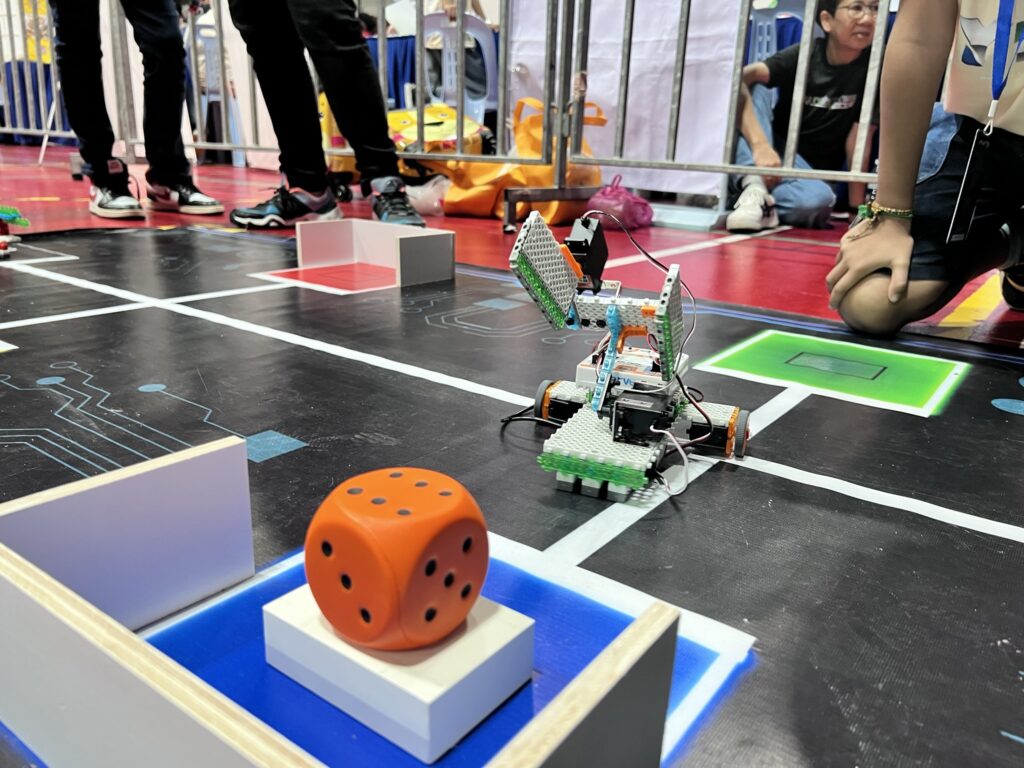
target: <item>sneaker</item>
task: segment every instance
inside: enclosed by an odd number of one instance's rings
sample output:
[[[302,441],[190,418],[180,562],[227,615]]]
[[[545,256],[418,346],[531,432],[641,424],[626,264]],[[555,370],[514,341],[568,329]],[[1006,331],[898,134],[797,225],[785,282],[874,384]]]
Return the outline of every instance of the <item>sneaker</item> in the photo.
[[[329,188],[316,196],[299,188],[288,189],[283,186],[278,188],[270,199],[250,208],[238,208],[231,211],[230,220],[237,226],[255,228],[293,227],[299,221],[339,220],[343,216],[337,206],[333,192]]]
[[[1004,300],[1012,309],[1024,311],[1024,265],[1018,265],[1002,272],[1001,285],[1002,295]]]
[[[124,179],[115,178],[93,185],[90,190],[91,197],[89,207],[91,213],[100,217],[116,219],[145,219],[145,213],[137,198],[130,193],[127,182],[127,175]]]
[[[727,216],[726,227],[730,232],[756,232],[764,229],[778,227],[779,221],[774,199],[763,186],[755,184],[749,184],[743,191],[734,206],[734,211]]]
[[[405,185],[398,176],[388,176],[374,179],[370,184],[372,195],[371,199],[373,212],[377,219],[386,223],[426,227],[425,222],[412,206],[406,192]]]
[[[172,212],[184,214],[203,215],[213,215],[223,213],[224,208],[221,203],[198,190],[190,178],[168,185],[162,185],[154,182],[146,173],[148,205],[151,210]]]

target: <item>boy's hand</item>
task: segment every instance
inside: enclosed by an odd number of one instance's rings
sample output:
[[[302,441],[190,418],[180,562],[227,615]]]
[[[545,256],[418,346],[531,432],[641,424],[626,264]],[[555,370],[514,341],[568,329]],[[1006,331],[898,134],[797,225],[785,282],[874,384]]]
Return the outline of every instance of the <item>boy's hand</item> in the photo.
[[[781,158],[773,146],[765,142],[766,143],[759,143],[751,147],[752,155],[755,166],[775,168],[783,166]],[[781,177],[767,176],[763,178],[766,185],[770,190],[779,183]]]
[[[847,232],[842,239],[835,266],[826,277],[826,284],[830,293],[829,307],[834,310],[840,306],[848,291],[870,274],[887,268],[891,273],[888,296],[890,302],[896,303],[903,299],[906,293],[911,253],[914,241],[910,234],[910,221],[887,217],[883,217],[876,222],[866,219]]]

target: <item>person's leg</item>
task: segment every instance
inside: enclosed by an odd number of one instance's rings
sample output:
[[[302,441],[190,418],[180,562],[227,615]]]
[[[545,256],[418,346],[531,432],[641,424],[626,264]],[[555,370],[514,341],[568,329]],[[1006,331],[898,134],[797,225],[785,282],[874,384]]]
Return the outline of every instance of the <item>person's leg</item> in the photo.
[[[303,48],[284,0],[228,0],[232,19],[245,41],[278,141],[281,171],[287,181],[271,198],[254,206],[234,209],[230,215],[231,222],[239,226],[259,228],[290,227],[301,221],[338,219],[341,215],[328,181],[327,168],[322,149],[318,105],[311,76],[307,66]]]
[[[838,310],[843,320],[850,328],[867,334],[883,336],[892,335],[908,324],[927,317],[944,307],[975,274],[969,273],[960,278],[935,280],[911,278],[905,298],[895,305],[888,300],[889,273],[878,272],[868,276],[850,290]],[[997,266],[997,259],[993,259],[978,263],[977,275]],[[1002,244],[994,238],[988,242],[995,250]]]
[[[95,215],[107,218],[144,218],[144,213],[138,201],[129,191],[127,165],[111,157],[114,135],[105,104],[101,65],[101,47],[99,25],[99,0],[55,0],[51,4],[54,21],[55,52],[60,76],[62,93],[71,125],[77,136],[83,163],[82,171],[91,181],[89,210]]]
[[[770,193],[763,177],[755,175],[734,175],[730,177],[730,198],[734,197],[733,210],[726,218],[726,227],[729,231],[738,233],[755,232],[778,226],[779,219],[774,192]],[[751,101],[757,119],[769,141],[773,141],[772,120],[775,91],[760,85],[751,87]],[[744,137],[739,135],[734,156],[736,164],[751,166],[755,165],[751,147]]]
[[[191,169],[183,148],[181,130],[185,91],[185,53],[178,15],[173,0],[121,0],[125,14],[133,29],[135,39],[142,53],[144,73],[144,101],[143,124],[147,160],[151,171],[150,176],[161,184],[170,184],[191,179]]]
[[[784,179],[771,189],[779,221],[783,224],[799,227],[820,228],[827,224],[835,203],[835,195],[830,185],[822,181],[790,178]],[[772,126],[774,106],[774,93],[769,89],[759,84],[751,88],[752,103],[759,123],[769,141],[774,141]],[[742,165],[754,165],[751,148],[743,138],[739,137],[736,153],[736,163]],[[734,177],[736,183],[743,189],[752,184],[765,184],[759,176]],[[798,154],[794,167],[808,169],[812,167]]]
[[[299,37],[310,53],[339,128],[354,152],[364,191],[371,193],[373,212],[378,219],[393,223],[424,226],[423,220],[413,208],[399,174],[397,153],[390,136],[384,103],[375,69],[362,33],[362,29],[353,0],[334,0],[328,4],[320,0],[286,0]]]
[[[298,37],[309,52],[340,130],[355,153],[357,168],[366,180],[398,176],[397,154],[389,133],[384,102],[375,68],[364,38],[353,0],[286,0]]]
[[[278,140],[281,170],[290,185],[316,194],[328,188],[326,163],[323,154],[316,96],[300,40],[285,0],[229,0],[230,15],[245,42]]]
[[[918,183],[915,190],[914,215],[911,231],[914,241],[906,298],[895,304],[888,300],[889,273],[881,272],[869,275],[849,291],[839,308],[840,317],[853,329],[877,335],[891,335],[908,323],[925,318],[947,304],[968,281],[989,270],[1006,265],[1010,254],[1019,254],[1024,247],[1024,217],[1019,209],[1024,199],[1007,193],[1017,187],[1014,172],[1024,171],[1024,162],[997,146],[990,157],[990,184],[979,194],[978,209],[968,239],[960,243],[946,244],[946,237],[960,188],[976,125],[965,122],[950,143],[941,167]]]
[[[80,153],[84,161],[83,172],[99,185],[105,183],[109,176],[108,166],[114,141],[114,135],[105,104],[101,65],[99,0],[51,0],[50,6],[53,14],[56,61],[60,76],[62,96],[66,105],[69,121],[79,141]]]
[[[467,48],[465,54],[465,70],[466,92],[469,97],[476,99],[483,99],[487,94],[487,84],[486,67],[480,47],[477,45],[472,48]]]
[[[783,180],[773,188],[772,192],[780,222],[793,227],[816,228],[827,228],[836,200],[835,193],[829,184],[821,180],[789,178]],[[812,169],[808,162],[798,155],[795,161],[795,168]]]
[[[776,92],[762,85],[755,85],[750,88],[752,106],[758,122],[769,142],[773,142],[773,117]],[[751,147],[744,137],[740,135],[737,140],[734,156],[736,164],[741,165],[754,166],[754,162]],[[750,182],[759,180],[763,184],[761,177],[753,176],[733,176],[730,180],[737,193]]]
[[[441,99],[443,91],[443,53],[441,49],[433,49],[427,48],[425,51],[425,72],[427,80],[427,93],[428,99]]]
[[[200,215],[215,215],[223,212],[223,205],[197,189],[192,181],[191,166],[185,154],[181,133],[185,90],[185,54],[178,14],[173,0],[121,0],[126,17],[132,26],[135,39],[142,53],[144,73],[144,99],[143,128],[149,169],[146,174],[147,192],[150,207],[157,210]]]
[[[465,53],[465,71],[466,95],[474,99],[483,99],[487,93],[487,79],[485,62],[478,43],[473,48],[467,47]],[[441,99],[443,94],[443,50],[435,48],[426,48],[425,66],[428,85],[428,92],[433,98]]]

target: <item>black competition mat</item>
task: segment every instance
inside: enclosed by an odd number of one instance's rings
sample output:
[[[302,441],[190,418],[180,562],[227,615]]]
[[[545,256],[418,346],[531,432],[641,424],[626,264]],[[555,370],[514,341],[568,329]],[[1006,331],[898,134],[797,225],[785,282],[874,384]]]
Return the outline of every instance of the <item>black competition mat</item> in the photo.
[[[1023,400],[1021,357],[1000,349],[907,337],[887,342],[859,338],[822,321],[704,304],[687,351],[696,364],[771,328],[970,364],[945,407],[929,418],[815,394],[796,399],[751,441],[749,464],[716,463],[683,494],[611,534],[595,550],[575,549],[584,567],[755,635],[757,662],[684,755],[693,765],[1024,765],[1024,530],[1024,478],[1019,468],[1024,417],[993,406],[993,400]],[[455,283],[341,296],[291,286],[165,305],[155,300],[267,286],[249,274],[294,266],[293,242],[188,230],[62,234],[26,240],[9,269],[0,264],[0,344],[18,347],[0,354],[0,501],[231,434],[247,437],[258,563],[268,563],[301,545],[306,526],[320,500],[344,477],[381,466],[412,464],[451,473],[475,493],[494,532],[542,550],[581,530],[603,526],[610,502],[562,493],[535,462],[549,429],[520,422],[499,431],[499,419],[531,401],[542,379],[569,379],[599,335],[551,330],[508,274],[460,268]],[[686,379],[711,401],[770,410],[786,386],[695,370]],[[30,320],[78,312],[67,320],[27,324]],[[18,260],[52,258],[18,271]]]

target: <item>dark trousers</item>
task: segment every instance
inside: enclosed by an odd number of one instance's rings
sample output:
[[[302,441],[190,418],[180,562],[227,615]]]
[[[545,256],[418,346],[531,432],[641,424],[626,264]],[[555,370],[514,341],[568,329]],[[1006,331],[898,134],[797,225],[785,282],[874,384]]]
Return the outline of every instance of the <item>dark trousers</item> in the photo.
[[[281,169],[290,185],[317,192],[328,188],[315,89],[302,51],[308,50],[338,125],[355,154],[357,167],[365,179],[398,174],[397,157],[388,130],[385,108],[376,72],[357,17],[355,4],[350,0],[228,0],[232,18],[245,41],[279,142]]]
[[[161,184],[190,177],[190,166],[184,152],[181,136],[181,119],[185,87],[184,50],[178,17],[173,0],[120,0],[127,19],[131,22],[136,40],[142,53],[144,69],[144,107],[143,126],[147,157],[153,179]],[[50,0],[55,26],[55,50],[63,96],[71,125],[79,140],[85,171],[97,184],[109,179],[108,161],[111,157],[114,135],[107,112],[102,81],[99,0]]]

